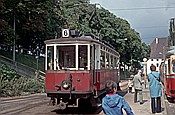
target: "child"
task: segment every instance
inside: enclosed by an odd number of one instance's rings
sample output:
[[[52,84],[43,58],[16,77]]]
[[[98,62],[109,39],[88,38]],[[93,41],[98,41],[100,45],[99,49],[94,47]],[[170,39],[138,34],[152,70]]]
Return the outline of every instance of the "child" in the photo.
[[[129,93],[132,93],[132,85],[133,85],[131,80],[128,80],[128,87]]]
[[[102,106],[103,112],[107,115],[123,115],[123,113],[122,109],[124,109],[126,111],[127,115],[134,115],[134,114],[131,109],[129,105],[128,104],[125,99],[117,94],[116,95],[117,89],[117,84],[113,81],[108,81],[105,86],[106,93],[107,93],[105,97],[102,100]]]

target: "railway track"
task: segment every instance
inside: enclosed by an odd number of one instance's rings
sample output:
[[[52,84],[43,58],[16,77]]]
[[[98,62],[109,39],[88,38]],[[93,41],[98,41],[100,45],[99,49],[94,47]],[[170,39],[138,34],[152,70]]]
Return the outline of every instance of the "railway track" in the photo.
[[[32,113],[34,115],[40,113],[44,115],[46,115],[46,113],[50,115],[57,114],[62,114],[69,113],[67,114],[76,113],[82,113],[86,112],[88,113],[90,111],[81,110],[73,111],[72,107],[71,109],[70,107],[68,111],[59,111],[56,106],[48,106],[49,101],[50,98],[45,95],[47,94],[35,94],[27,96],[14,97],[4,98],[0,98],[0,115],[30,115]],[[123,82],[121,83],[120,84],[122,90],[123,90],[127,88],[127,82]],[[90,112],[93,113],[100,114],[101,108],[94,112]]]
[[[34,94],[36,95],[25,96],[13,98],[0,98],[0,114],[13,115],[11,114],[16,115],[28,109],[38,106],[42,104],[44,104],[48,103],[49,99],[46,96],[46,94]]]

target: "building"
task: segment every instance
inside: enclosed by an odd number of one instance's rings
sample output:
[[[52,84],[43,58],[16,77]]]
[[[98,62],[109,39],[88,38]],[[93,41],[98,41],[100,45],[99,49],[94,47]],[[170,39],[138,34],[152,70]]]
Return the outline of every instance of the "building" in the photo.
[[[154,64],[156,67],[157,71],[159,71],[159,67],[161,63],[164,59],[164,55],[167,50],[168,46],[167,48],[168,44],[168,37],[163,37],[165,38],[155,38],[153,42],[150,44],[151,50],[150,57],[147,62],[147,73],[150,73],[151,72],[150,69],[151,64]]]

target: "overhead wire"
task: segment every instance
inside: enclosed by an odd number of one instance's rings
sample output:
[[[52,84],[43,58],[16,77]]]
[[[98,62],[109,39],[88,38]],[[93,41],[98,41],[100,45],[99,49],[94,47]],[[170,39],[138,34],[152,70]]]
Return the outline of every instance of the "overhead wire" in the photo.
[[[166,9],[175,8],[175,7],[172,7],[165,6],[161,7],[142,7],[138,8],[140,7],[136,8],[112,8],[108,10],[145,10],[158,9]]]
[[[175,6],[173,7],[167,6],[163,6],[161,7],[145,7],[131,8],[111,8],[108,10],[115,11],[113,10],[123,11],[121,10],[126,11],[129,10],[127,11],[140,10],[153,10],[166,9],[171,9],[175,8]],[[160,28],[168,28],[168,26],[148,26],[146,27],[135,27],[135,29],[147,29]],[[144,39],[149,39],[147,38],[141,38]]]
[[[140,29],[146,29],[159,28],[168,28],[168,26],[148,26],[144,27],[135,27],[133,28]]]

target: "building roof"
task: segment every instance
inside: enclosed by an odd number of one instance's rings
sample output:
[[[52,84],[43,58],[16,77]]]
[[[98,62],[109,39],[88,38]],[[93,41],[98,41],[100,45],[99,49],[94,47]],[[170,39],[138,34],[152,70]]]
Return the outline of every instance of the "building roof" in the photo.
[[[168,42],[168,37],[163,37],[165,38],[155,38],[153,42],[152,42],[150,46],[151,48],[150,59],[157,58],[163,58],[163,53],[164,55],[166,50],[167,52],[166,48],[167,50]]]

